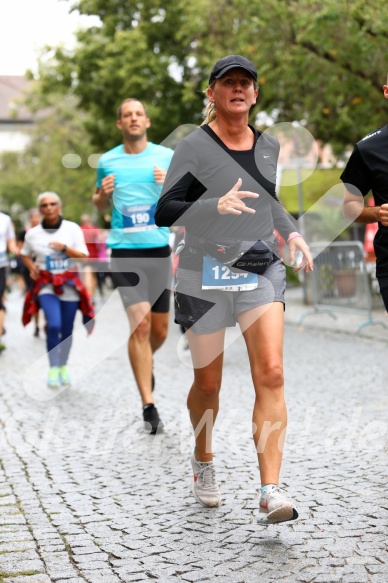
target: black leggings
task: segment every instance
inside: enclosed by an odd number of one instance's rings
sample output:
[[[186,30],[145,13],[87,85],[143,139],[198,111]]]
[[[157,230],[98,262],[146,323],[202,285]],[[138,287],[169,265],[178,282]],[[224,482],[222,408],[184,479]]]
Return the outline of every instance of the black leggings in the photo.
[[[0,310],[1,310],[5,311],[5,307],[3,301],[3,297],[5,292],[6,284],[6,274],[7,268],[5,267],[1,267],[0,270]]]

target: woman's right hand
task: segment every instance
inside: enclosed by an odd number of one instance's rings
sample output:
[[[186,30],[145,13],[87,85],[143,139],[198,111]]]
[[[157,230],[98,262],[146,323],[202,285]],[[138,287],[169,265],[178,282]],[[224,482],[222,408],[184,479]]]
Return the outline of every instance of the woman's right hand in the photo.
[[[29,273],[30,276],[32,280],[36,280],[38,279],[40,270],[38,265],[35,263],[33,263],[30,268]]]
[[[219,199],[218,203],[217,208],[218,213],[222,215],[229,214],[241,215],[243,211],[244,212],[254,214],[256,211],[250,207],[246,206],[242,199],[247,197],[250,198],[258,198],[259,194],[253,192],[247,191],[238,191],[242,183],[242,179],[240,177],[236,183],[229,192]]]

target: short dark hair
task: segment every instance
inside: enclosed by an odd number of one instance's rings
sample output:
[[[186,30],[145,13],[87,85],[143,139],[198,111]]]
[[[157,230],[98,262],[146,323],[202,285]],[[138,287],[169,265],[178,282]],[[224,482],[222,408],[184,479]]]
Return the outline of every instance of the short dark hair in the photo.
[[[136,98],[127,98],[123,100],[117,109],[117,119],[120,120],[121,118],[122,111],[122,107],[125,103],[132,102],[140,102],[143,107],[146,115],[148,118],[146,107],[142,101]]]

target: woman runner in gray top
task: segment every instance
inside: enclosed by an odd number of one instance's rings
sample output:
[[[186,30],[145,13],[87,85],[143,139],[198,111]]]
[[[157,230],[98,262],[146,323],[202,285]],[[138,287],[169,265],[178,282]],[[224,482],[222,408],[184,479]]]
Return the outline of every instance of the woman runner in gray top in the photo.
[[[283,385],[283,344],[285,267],[276,255],[273,232],[276,227],[289,244],[291,263],[298,249],[304,257],[296,269],[313,270],[313,263],[309,249],[275,196],[276,167],[279,148],[277,140],[259,132],[248,124],[249,111],[257,99],[257,71],[250,61],[238,55],[230,55],[216,62],[211,72],[207,92],[209,103],[205,123],[179,143],[171,162],[155,217],[158,226],[183,225],[186,230],[185,243],[180,255],[175,298],[176,322],[186,327],[194,366],[194,381],[188,396],[188,405],[196,443],[191,460],[194,476],[193,492],[196,500],[204,506],[215,507],[221,505],[221,494],[216,480],[212,449],[212,430],[218,411],[222,372],[225,328],[238,322],[247,346],[256,398],[253,413],[253,435],[258,457],[261,480],[260,519],[272,523],[295,519],[298,515],[293,504],[278,485],[287,417]]]

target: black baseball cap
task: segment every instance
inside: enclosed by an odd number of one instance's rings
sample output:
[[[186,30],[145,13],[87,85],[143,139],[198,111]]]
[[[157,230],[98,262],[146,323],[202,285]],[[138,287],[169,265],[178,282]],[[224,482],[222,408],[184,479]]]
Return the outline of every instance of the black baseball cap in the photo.
[[[225,57],[218,60],[215,64],[210,74],[209,81],[210,85],[215,79],[219,79],[226,73],[230,70],[234,68],[241,68],[245,70],[252,76],[255,81],[257,81],[257,72],[255,67],[251,61],[239,55],[229,55]]]

